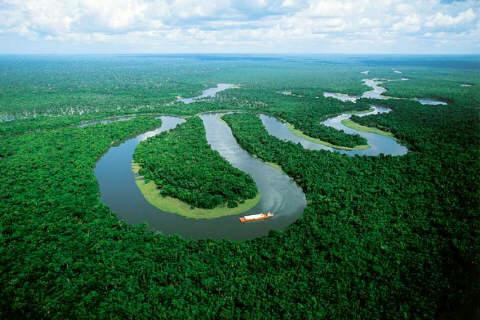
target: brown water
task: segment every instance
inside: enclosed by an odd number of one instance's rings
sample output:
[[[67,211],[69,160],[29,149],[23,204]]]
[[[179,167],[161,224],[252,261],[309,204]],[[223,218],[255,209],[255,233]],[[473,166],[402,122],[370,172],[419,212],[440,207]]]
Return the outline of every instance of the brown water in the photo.
[[[99,185],[101,194],[101,200],[124,221],[131,224],[145,223],[153,230],[166,234],[176,234],[188,239],[203,239],[207,238],[218,239],[243,240],[259,237],[267,234],[272,230],[281,230],[295,221],[301,216],[306,205],[305,195],[299,186],[283,172],[270,166],[258,159],[253,157],[239,146],[227,124],[221,120],[220,115],[215,113],[201,115],[206,131],[207,139],[212,148],[234,166],[250,175],[256,184],[261,196],[260,202],[252,209],[238,215],[212,219],[197,220],[166,212],[158,209],[146,201],[135,182],[135,175],[131,169],[131,163],[136,146],[142,141],[150,137],[174,128],[185,120],[174,117],[161,117],[162,127],[128,140],[118,146],[113,147],[98,161],[95,172]],[[239,217],[248,214],[257,213],[271,210],[275,215],[273,219],[245,224],[239,223]]]

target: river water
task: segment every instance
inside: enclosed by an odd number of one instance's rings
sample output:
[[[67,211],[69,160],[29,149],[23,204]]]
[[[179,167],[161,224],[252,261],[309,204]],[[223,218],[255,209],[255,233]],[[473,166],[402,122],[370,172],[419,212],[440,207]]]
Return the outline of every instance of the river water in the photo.
[[[349,119],[353,113],[346,113],[328,119],[321,124],[343,131],[348,134],[358,134],[366,139],[370,147],[364,150],[348,150],[338,149],[311,141],[295,134],[288,128],[287,124],[273,117],[265,115],[260,115],[261,120],[269,134],[279,139],[292,142],[297,144],[300,143],[305,149],[314,150],[323,150],[345,154],[351,156],[357,155],[368,156],[377,156],[381,154],[387,155],[398,156],[406,154],[409,150],[404,146],[400,144],[395,138],[374,133],[359,131],[347,127],[341,123],[342,120]],[[364,116],[390,112],[391,109],[377,106],[373,106],[371,110],[367,112],[356,115],[362,117]]]
[[[411,100],[413,100],[418,102],[422,104],[423,105],[447,105],[447,103],[446,102],[434,99],[426,98],[415,98]]]
[[[135,175],[132,171],[131,164],[136,146],[143,140],[176,127],[184,119],[173,117],[161,117],[162,123],[161,127],[128,140],[118,146],[112,147],[99,161],[95,169],[95,174],[98,180],[102,201],[125,222],[132,224],[146,223],[153,230],[168,234],[176,234],[189,239],[219,239],[242,240],[250,239],[265,235],[272,230],[282,230],[300,217],[306,205],[305,195],[295,182],[280,170],[276,169],[253,157],[239,146],[226,123],[222,121],[219,114],[205,114],[201,116],[205,127],[208,143],[233,165],[251,176],[256,184],[261,196],[260,202],[253,208],[241,214],[222,218],[197,220],[166,212],[158,209],[146,201],[135,182]],[[239,217],[247,214],[263,212],[269,210],[274,211],[275,217],[268,220],[254,223],[243,224],[239,223]]]
[[[199,100],[211,98],[215,97],[217,93],[229,89],[238,88],[238,86],[234,84],[223,83],[219,83],[216,87],[209,88],[204,90],[201,95],[195,97],[187,98],[183,98],[179,97],[176,101],[182,102],[186,104],[189,104],[195,102]]]
[[[229,127],[221,118],[222,114],[216,113],[205,113],[200,116],[205,127],[207,140],[213,149],[218,151],[222,157],[233,166],[250,175],[256,184],[261,196],[259,203],[253,208],[237,215],[211,219],[193,219],[160,210],[152,205],[144,198],[135,181],[136,176],[132,169],[133,154],[137,145],[144,140],[174,128],[186,120],[179,117],[161,116],[162,123],[161,127],[128,140],[117,146],[112,147],[97,163],[95,172],[99,185],[102,201],[125,222],[132,224],[146,223],[150,229],[166,234],[175,234],[188,239],[217,239],[246,240],[266,235],[272,230],[282,230],[295,221],[301,216],[306,205],[306,197],[300,187],[282,171],[267,164],[251,155],[239,146]],[[366,155],[375,156],[380,154],[399,155],[405,154],[408,150],[393,138],[372,133],[357,131],[344,126],[340,121],[350,118],[352,114],[347,113],[328,119],[323,124],[344,131],[348,134],[359,134],[366,138],[371,147],[366,150],[341,150],[314,143],[293,134],[284,123],[270,116],[259,115],[269,133],[281,139],[299,143],[307,149],[333,151],[348,155]],[[272,219],[259,222],[242,224],[238,221],[240,216],[272,210],[275,215]],[[198,100],[214,96],[220,91],[235,87],[229,84],[220,84],[215,88],[206,89],[199,97],[181,99],[185,103],[191,103]],[[373,89],[365,93],[369,97],[381,96],[385,90],[376,81],[365,83]],[[361,116],[389,112],[389,108],[373,107],[371,111],[358,115]]]
[[[350,95],[342,93],[328,92],[324,92],[323,96],[327,98],[333,98],[339,100],[343,102],[351,102],[356,103],[357,99],[363,98],[383,100],[392,99],[406,99],[404,98],[400,98],[382,95],[388,90],[381,85],[385,82],[393,81],[397,81],[399,80],[379,79],[374,78],[372,79],[363,79],[362,82],[367,86],[371,88],[371,90],[364,92],[361,96]],[[407,100],[412,100],[418,102],[423,105],[447,105],[446,102],[431,98],[413,98]],[[399,81],[408,81],[408,78],[402,77]]]

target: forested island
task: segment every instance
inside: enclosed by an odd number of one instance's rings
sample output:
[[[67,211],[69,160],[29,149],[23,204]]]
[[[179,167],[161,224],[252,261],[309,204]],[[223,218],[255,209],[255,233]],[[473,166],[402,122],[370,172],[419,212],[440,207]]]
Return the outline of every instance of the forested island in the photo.
[[[134,161],[140,167],[139,174],[143,176],[147,184],[150,179],[155,183],[157,190],[161,196],[175,198],[185,202],[193,207],[199,208],[210,209],[220,206],[231,208],[235,207],[247,200],[255,198],[258,192],[252,178],[238,169],[233,167],[215,151],[211,149],[205,137],[205,131],[201,119],[197,117],[193,117],[172,132],[166,132],[158,136],[149,139],[138,146],[135,152]],[[222,211],[227,212],[224,207]]]

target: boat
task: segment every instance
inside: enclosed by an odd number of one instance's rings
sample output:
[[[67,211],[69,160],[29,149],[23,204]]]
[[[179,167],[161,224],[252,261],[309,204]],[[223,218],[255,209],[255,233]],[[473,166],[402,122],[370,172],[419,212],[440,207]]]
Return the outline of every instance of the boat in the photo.
[[[268,219],[274,216],[274,214],[273,213],[269,211],[270,212],[256,214],[244,216],[245,217],[240,217],[240,222],[244,223],[258,221]]]

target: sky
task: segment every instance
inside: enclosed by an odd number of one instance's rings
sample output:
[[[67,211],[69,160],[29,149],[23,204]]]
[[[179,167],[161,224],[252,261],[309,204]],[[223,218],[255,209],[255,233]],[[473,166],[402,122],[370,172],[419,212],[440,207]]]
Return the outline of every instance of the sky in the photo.
[[[30,54],[139,53],[212,53],[311,54],[332,53],[359,54],[385,53],[406,54],[480,54],[480,0],[382,0],[196,0],[14,0],[0,0],[0,53]]]

